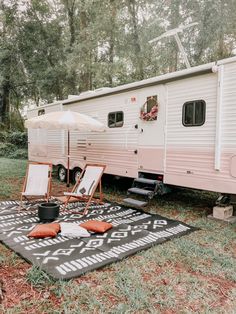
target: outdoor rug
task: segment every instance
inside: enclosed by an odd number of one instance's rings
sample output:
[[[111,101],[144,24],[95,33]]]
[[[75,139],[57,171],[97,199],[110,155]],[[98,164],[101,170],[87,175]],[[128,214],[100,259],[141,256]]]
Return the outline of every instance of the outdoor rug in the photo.
[[[37,266],[56,279],[68,279],[79,276],[89,271],[94,270],[111,263],[119,261],[128,256],[152,246],[189,233],[198,229],[177,221],[168,219],[161,216],[148,213],[132,208],[123,206],[118,204],[106,203],[103,205],[92,204],[87,215],[74,214],[73,210],[82,210],[84,203],[74,203],[69,205],[67,211],[61,211],[57,222],[72,222],[81,223],[92,219],[106,221],[112,223],[113,228],[103,234],[93,234],[88,238],[69,238],[58,235],[56,238],[36,239],[30,239],[26,236],[39,222],[37,215],[37,205],[30,205],[27,211],[21,211],[17,210],[18,202],[14,201],[7,201],[5,202],[0,202],[0,241],[19,254],[28,261]]]

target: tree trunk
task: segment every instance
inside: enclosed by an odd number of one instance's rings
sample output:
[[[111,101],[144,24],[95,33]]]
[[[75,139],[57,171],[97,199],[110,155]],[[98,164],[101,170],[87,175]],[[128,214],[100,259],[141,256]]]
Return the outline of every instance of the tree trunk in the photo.
[[[2,85],[2,102],[1,111],[0,115],[1,121],[6,127],[7,128],[9,128],[9,116],[10,102],[9,104],[10,98],[10,85],[9,80],[5,80]]]
[[[113,85],[113,72],[114,54],[114,44],[115,36],[114,32],[116,21],[115,23],[117,13],[115,1],[114,0],[110,0],[110,29],[109,44],[108,59],[109,65],[109,69],[108,76],[109,86],[112,87]]]
[[[63,0],[63,1],[67,15],[68,20],[69,32],[70,36],[69,47],[68,51],[71,52],[72,52],[76,39],[76,18],[75,16],[76,0]],[[76,82],[76,73],[73,69],[70,73],[69,83],[70,87],[70,91],[72,94],[76,94],[77,93]]]
[[[138,31],[138,19],[136,10],[137,8],[136,4],[136,0],[127,0],[128,7],[128,11],[131,17],[131,22],[133,30],[133,35],[132,33],[134,48],[135,56],[136,61],[134,62],[135,66],[136,75],[135,75],[137,80],[142,80],[144,77],[143,63],[142,54],[139,36]]]
[[[72,47],[75,42],[76,35],[75,34],[75,0],[65,0],[63,1],[67,14],[69,27],[70,37],[70,47]]]
[[[71,7],[67,9],[68,14],[68,18],[70,33],[70,46],[74,46],[73,45],[75,42],[75,37],[76,39],[75,32],[75,11],[74,13],[75,5],[75,1],[73,1]]]
[[[91,65],[91,54],[90,50],[88,46],[88,33],[87,35],[88,19],[87,12],[81,8],[80,13],[80,44],[82,45],[82,49],[81,58],[83,61],[83,68],[81,72],[80,79],[79,88],[80,92],[90,90],[92,86]]]

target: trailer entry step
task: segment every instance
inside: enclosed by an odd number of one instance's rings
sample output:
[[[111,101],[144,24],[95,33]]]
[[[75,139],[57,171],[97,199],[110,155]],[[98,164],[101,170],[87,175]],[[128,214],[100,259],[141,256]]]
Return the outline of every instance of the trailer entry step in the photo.
[[[158,180],[154,180],[145,178],[140,178],[142,177],[134,179],[134,182],[142,183],[146,184],[155,185],[158,183]]]
[[[130,193],[132,193],[146,196],[151,197],[152,197],[154,193],[153,192],[153,191],[143,189],[135,187],[131,187],[133,188],[129,188],[128,191]]]
[[[147,202],[141,201],[135,199],[129,198],[125,198],[127,199],[123,199],[123,201],[124,203],[138,207],[143,207],[147,205]]]

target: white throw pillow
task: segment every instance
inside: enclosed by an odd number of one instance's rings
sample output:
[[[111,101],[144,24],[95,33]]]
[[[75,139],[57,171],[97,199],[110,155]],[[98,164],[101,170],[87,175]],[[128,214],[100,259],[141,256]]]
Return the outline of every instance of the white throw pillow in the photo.
[[[79,226],[78,224],[74,223],[68,223],[64,222],[66,223],[60,223],[61,231],[60,235],[62,236],[75,238],[84,237],[90,237],[90,233],[84,228]]]

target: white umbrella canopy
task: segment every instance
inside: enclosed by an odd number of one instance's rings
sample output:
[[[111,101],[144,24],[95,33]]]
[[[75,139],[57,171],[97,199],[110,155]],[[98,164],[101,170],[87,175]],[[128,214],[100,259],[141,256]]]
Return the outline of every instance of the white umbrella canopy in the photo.
[[[84,114],[79,113],[70,111],[62,111],[58,112],[53,112],[42,115],[37,117],[31,118],[25,121],[25,127],[28,128],[39,129],[37,128],[48,129],[55,129],[74,130],[83,132],[84,131],[94,131],[101,132],[105,130],[105,128],[103,124],[95,119]]]
[[[31,118],[25,121],[25,127],[33,129],[48,129],[52,130],[56,129],[67,130],[68,134],[68,143],[67,148],[68,146],[67,165],[67,186],[69,186],[69,179],[70,157],[70,131],[75,131],[86,132],[90,131],[93,132],[101,132],[105,131],[105,126],[100,122],[91,117],[84,114],[79,113],[70,111],[61,111],[57,112],[53,112],[42,115],[37,117]]]

